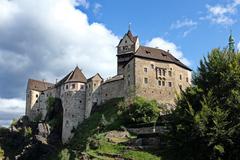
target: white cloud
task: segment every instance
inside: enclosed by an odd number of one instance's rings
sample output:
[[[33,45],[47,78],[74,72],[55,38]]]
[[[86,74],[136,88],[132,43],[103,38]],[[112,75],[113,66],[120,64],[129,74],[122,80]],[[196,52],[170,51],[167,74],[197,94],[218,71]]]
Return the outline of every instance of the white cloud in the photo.
[[[87,9],[89,8],[90,4],[88,1],[89,0],[72,0],[72,1],[75,7],[76,6],[82,6]]]
[[[107,29],[103,24],[97,23],[89,23],[87,15],[75,8],[74,4],[69,0],[43,0],[39,1],[25,0],[0,0],[0,7],[0,80],[0,97],[23,97],[27,79],[29,78],[40,79],[45,79],[49,81],[55,82],[55,78],[61,79],[77,65],[81,68],[86,76],[89,77],[99,72],[104,77],[113,76],[116,72],[116,46],[119,42],[119,38],[113,34],[111,30]],[[78,1],[79,4],[83,4],[88,1]]]
[[[236,18],[234,16],[237,12],[237,6],[240,5],[240,0],[234,0],[233,2],[226,5],[221,5],[219,4],[211,6],[212,5],[206,5],[207,10],[208,12],[206,16],[199,19],[203,20],[208,20],[213,23],[215,24],[226,25],[231,25],[237,22]]]
[[[93,13],[96,15],[98,15],[102,7],[102,5],[98,3],[95,3],[93,9]]]
[[[18,113],[23,114],[25,109],[25,101],[21,99],[15,98],[8,99],[4,98],[0,98],[0,112],[11,113]]]
[[[146,45],[150,47],[155,47],[153,48],[157,47],[167,51],[168,49],[170,53],[175,57],[179,59],[180,59],[180,61],[187,65],[190,65],[190,62],[183,56],[183,52],[173,43],[165,40],[163,38],[157,37],[155,39],[154,37],[151,41],[147,42],[147,44]]]
[[[178,20],[174,23],[172,24],[170,28],[173,29],[177,29],[185,27],[193,27],[197,26],[198,23],[192,20],[184,18],[186,19],[182,20]]]

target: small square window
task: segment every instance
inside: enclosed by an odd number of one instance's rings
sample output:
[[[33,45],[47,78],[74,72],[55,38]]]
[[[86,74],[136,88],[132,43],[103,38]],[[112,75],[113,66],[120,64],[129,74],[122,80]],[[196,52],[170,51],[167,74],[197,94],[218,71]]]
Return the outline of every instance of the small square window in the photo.
[[[182,76],[181,73],[179,78],[181,79],[179,80],[182,80]]]
[[[84,85],[81,85],[80,89],[84,89]]]
[[[171,77],[172,75],[172,71],[168,71],[168,76]]]
[[[169,87],[172,87],[172,82],[168,82]]]
[[[151,64],[151,68],[154,69],[154,64]]]
[[[187,83],[189,80],[187,76],[186,81]]]
[[[68,89],[68,85],[66,85],[66,89]]]
[[[165,86],[165,81],[162,81],[162,86]]]
[[[144,83],[147,84],[148,82],[148,78],[144,78]]]
[[[75,89],[75,84],[72,84],[72,89]]]
[[[36,94],[36,99],[38,96],[38,94]]]
[[[144,72],[147,73],[147,68],[144,68]]]
[[[165,76],[166,75],[166,71],[164,69],[163,71],[163,76]]]
[[[127,40],[125,40],[125,43],[127,43]]]

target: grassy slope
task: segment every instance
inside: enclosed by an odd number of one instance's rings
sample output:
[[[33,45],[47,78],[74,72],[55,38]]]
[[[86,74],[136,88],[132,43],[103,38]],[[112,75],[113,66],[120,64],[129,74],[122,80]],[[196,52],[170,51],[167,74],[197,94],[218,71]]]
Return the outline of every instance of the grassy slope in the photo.
[[[123,99],[113,99],[104,104],[100,106],[98,111],[94,113],[77,128],[74,136],[69,145],[69,149],[75,151],[80,152],[84,152],[91,156],[94,159],[99,159],[110,160],[115,158],[113,157],[119,156],[126,159],[139,160],[146,160],[144,159],[153,160],[159,160],[160,158],[153,155],[149,153],[143,151],[139,151],[128,148],[130,147],[125,146],[118,142],[124,141],[129,139],[119,139],[114,142],[107,140],[105,136],[106,132],[116,129],[120,128],[122,124],[121,117],[118,113],[118,109],[117,104]],[[98,141],[99,145],[97,149],[90,149],[88,146],[89,139],[93,139]],[[102,118],[103,114],[108,124],[103,128],[101,124]]]

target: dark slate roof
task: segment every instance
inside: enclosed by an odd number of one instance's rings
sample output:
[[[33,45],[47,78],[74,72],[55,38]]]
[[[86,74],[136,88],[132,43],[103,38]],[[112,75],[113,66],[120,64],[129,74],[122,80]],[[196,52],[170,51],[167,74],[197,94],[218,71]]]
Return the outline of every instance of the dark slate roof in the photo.
[[[122,80],[124,78],[123,75],[117,75],[113,77],[109,79],[108,78],[105,82],[104,80],[104,84],[107,83],[115,81]]]
[[[54,86],[54,84],[42,81],[30,79],[28,81],[28,89],[31,90],[40,91],[40,92],[48,89]]]
[[[99,76],[103,81],[103,79],[99,73],[97,73],[97,74],[93,76],[88,79],[87,80],[87,81],[91,81],[94,77]]]
[[[157,48],[153,48],[144,46],[140,46],[138,50],[136,52],[134,56],[137,57],[151,59],[160,61],[173,63],[179,66],[191,71],[191,69],[185,65],[176,58],[170,53],[163,50]]]
[[[65,83],[70,82],[79,82],[86,83],[87,81],[86,77],[84,75],[80,69],[78,68],[80,67],[76,67],[75,69],[68,74],[55,85],[57,87]]]
[[[129,29],[128,31],[125,35],[127,35],[132,42],[135,43],[136,43],[138,36],[133,36],[133,35]],[[122,38],[119,43],[120,44],[122,42],[123,38]],[[124,37],[125,37],[126,36],[124,36]]]
[[[70,82],[81,82],[86,83],[87,81],[86,77],[84,75],[81,70],[77,67],[76,67],[72,73],[73,74],[70,74],[66,81],[65,82],[65,83]]]
[[[127,33],[128,34],[126,34],[133,43],[135,43],[137,40],[137,36],[133,36],[133,35],[129,29]]]

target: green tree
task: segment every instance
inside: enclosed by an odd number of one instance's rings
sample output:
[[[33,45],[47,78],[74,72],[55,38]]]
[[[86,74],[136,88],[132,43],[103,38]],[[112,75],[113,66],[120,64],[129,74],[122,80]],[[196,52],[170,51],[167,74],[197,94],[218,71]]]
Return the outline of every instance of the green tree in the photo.
[[[3,160],[4,158],[4,152],[1,148],[0,146],[0,160]]]
[[[214,49],[209,55],[200,62],[200,66],[193,79],[193,86],[188,88],[186,91],[181,93],[177,103],[176,110],[173,112],[169,127],[167,149],[170,151],[173,158],[182,157],[181,159],[191,160],[224,159],[234,160],[240,159],[239,153],[240,151],[240,118],[239,120],[240,109],[240,54],[229,52],[226,50]]]

